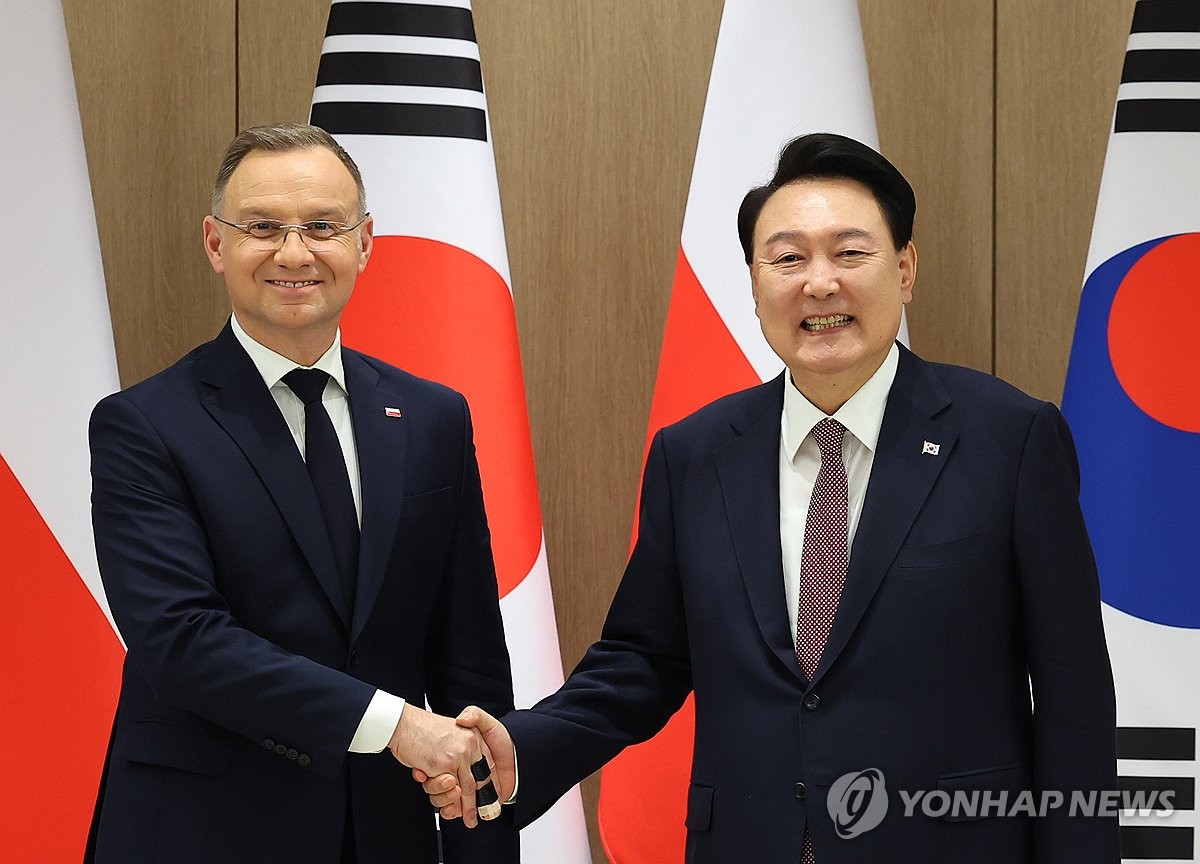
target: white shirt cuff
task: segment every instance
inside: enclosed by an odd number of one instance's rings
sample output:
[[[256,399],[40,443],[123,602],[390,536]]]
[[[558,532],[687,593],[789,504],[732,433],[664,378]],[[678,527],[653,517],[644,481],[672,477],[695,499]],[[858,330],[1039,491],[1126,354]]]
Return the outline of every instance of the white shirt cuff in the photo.
[[[405,705],[405,700],[382,690],[376,690],[361,720],[349,746],[348,751],[354,753],[378,753],[386,748],[398,724]]]
[[[517,794],[519,787],[519,770],[517,766],[516,751],[514,742],[514,787],[512,792],[507,801],[501,803],[505,805],[513,804],[516,802]]]

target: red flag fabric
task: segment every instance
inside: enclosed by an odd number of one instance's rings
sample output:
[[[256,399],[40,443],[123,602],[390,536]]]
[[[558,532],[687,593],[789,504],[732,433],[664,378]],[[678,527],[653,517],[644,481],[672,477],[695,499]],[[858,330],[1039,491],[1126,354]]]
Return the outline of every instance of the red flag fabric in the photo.
[[[108,308],[64,20],[59,2],[17,4],[8,10],[0,50],[0,113],[11,121],[0,150],[0,176],[10,211],[32,230],[21,230],[20,252],[6,261],[6,286],[0,293],[0,369],[0,554],[0,677],[9,696],[0,715],[0,740],[6,743],[5,781],[0,785],[0,828],[5,860],[28,862],[79,861],[82,857],[116,701],[123,648],[107,616],[90,530],[87,425],[91,406],[119,386]]]

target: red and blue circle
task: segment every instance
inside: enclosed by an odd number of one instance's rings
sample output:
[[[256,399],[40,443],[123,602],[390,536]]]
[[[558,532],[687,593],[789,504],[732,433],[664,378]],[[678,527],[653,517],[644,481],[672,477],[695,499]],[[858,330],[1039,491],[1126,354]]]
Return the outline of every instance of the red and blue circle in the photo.
[[[1154,239],[1119,253],[1096,268],[1084,285],[1063,400],[1063,409],[1075,437],[1081,468],[1081,502],[1097,559],[1104,602],[1139,618],[1174,627],[1200,628],[1200,232]]]

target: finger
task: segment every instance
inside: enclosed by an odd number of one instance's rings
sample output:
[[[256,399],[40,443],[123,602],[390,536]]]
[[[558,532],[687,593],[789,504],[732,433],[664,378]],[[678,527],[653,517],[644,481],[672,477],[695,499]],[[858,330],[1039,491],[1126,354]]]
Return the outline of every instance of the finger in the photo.
[[[491,770],[486,757],[482,756],[469,767],[474,791],[470,793],[463,792],[460,799],[464,823],[473,828],[477,823],[479,818],[492,819],[499,815],[499,806],[496,792],[491,780]]]
[[[491,779],[491,768],[485,756],[472,765],[472,774],[478,785],[476,789],[476,801],[479,817],[485,820],[491,820],[496,818],[500,815],[501,809],[497,791]]]
[[[430,778],[425,772],[417,768],[413,768],[412,773],[413,779],[417,782],[423,784],[427,782]]]
[[[456,717],[456,722],[459,726],[476,729],[481,734],[485,734],[492,730],[500,721],[478,706],[468,706]]]
[[[432,806],[439,810],[453,807],[457,807],[461,799],[461,791],[456,787],[448,792],[430,794],[429,799]]]
[[[477,823],[477,814],[475,793],[476,783],[471,765],[481,760],[477,734],[472,742],[470,762],[459,766],[457,780],[462,793],[461,800],[462,816],[464,824],[469,828],[475,827]]]
[[[442,820],[452,820],[460,818],[462,815],[460,803],[456,802],[457,803],[441,808],[440,813]]]
[[[428,795],[432,796],[436,794],[451,793],[455,795],[461,794],[455,776],[451,774],[442,774],[424,781],[422,784],[423,791]]]
[[[474,828],[478,823],[478,813],[475,800],[475,795],[474,791],[468,792],[464,791],[460,799],[461,816],[465,825],[469,828]]]

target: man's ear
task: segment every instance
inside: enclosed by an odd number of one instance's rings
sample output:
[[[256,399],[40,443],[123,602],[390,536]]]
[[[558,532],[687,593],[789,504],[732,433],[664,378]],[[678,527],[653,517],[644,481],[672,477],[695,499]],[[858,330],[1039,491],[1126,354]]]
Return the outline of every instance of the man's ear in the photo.
[[[219,232],[217,223],[210,214],[203,219],[203,233],[205,253],[214,271],[219,274],[224,274],[222,238]]]
[[[365,222],[359,229],[359,242],[357,251],[359,256],[358,271],[360,274],[364,271],[373,250],[373,217],[368,216]]]
[[[901,280],[901,291],[903,303],[908,304],[912,299],[912,290],[916,278],[918,258],[915,244],[910,240],[906,246],[900,253],[899,265]]]

